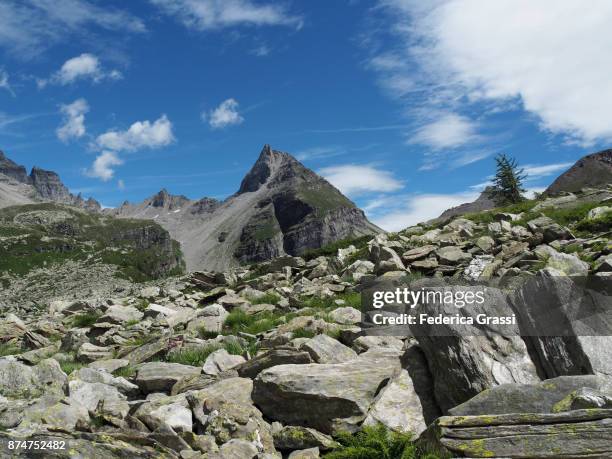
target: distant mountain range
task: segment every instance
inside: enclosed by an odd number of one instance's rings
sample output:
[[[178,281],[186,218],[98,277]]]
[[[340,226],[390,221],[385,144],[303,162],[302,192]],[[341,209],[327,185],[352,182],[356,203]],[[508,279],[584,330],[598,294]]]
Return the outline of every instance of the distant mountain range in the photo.
[[[41,202],[53,202],[65,204],[96,212],[102,210],[99,202],[92,198],[85,200],[80,194],[76,195],[72,194],[62,182],[58,174],[54,172],[41,169],[34,166],[28,176],[24,166],[18,164],[7,158],[3,151],[0,151],[0,208],[17,205]]]
[[[288,153],[277,151],[266,145],[252,168],[243,179],[238,191],[223,201],[207,198],[191,200],[184,196],[172,195],[165,189],[140,203],[126,203],[115,209],[101,210],[100,204],[93,199],[86,200],[69,192],[56,173],[36,168],[28,175],[24,167],[15,163],[0,152],[0,207],[48,201],[70,205],[118,218],[152,219],[169,231],[172,237],[180,243],[189,270],[204,269],[221,271],[241,263],[261,261],[284,255],[299,255],[310,249],[318,248],[339,240],[383,232],[368,220],[360,209],[327,181],[303,165]]]
[[[125,203],[118,208],[105,210],[108,214],[120,217],[143,218],[153,219],[168,230],[172,236],[180,242],[184,252],[188,269],[204,268],[222,270],[242,262],[260,261],[284,255],[300,255],[307,249],[318,248],[341,239],[379,233],[383,231],[369,222],[361,210],[327,181],[303,165],[288,153],[277,151],[266,145],[254,165],[244,178],[237,192],[222,202],[208,197],[195,201],[182,196],[171,195],[165,189],[138,204]]]

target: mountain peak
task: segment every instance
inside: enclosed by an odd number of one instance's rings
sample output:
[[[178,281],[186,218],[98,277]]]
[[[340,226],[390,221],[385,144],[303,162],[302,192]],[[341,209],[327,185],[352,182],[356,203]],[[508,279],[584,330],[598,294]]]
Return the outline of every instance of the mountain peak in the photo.
[[[256,191],[269,179],[273,172],[275,163],[282,161],[282,153],[273,150],[269,144],[265,144],[257,160],[251,169],[246,175],[242,181],[238,192],[239,194]]]
[[[586,187],[595,187],[609,184],[612,180],[612,149],[608,149],[599,152],[587,155],[577,161],[574,165],[561,175],[545,190],[544,194],[548,195],[555,194],[562,192],[576,192]]]

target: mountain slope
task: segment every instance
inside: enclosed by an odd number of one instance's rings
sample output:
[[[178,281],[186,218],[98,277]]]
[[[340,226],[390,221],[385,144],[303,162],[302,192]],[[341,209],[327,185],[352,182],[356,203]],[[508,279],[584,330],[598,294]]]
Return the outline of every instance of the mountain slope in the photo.
[[[585,187],[595,187],[605,185],[612,183],[612,149],[602,151],[588,155],[579,160],[568,170],[561,175],[543,192],[548,195],[556,194],[560,192],[576,192]]]
[[[19,165],[10,159],[0,149],[0,208],[16,205],[40,202],[53,202],[70,205],[92,211],[101,211],[101,206],[97,201],[91,198],[84,200],[81,195],[73,195],[63,183],[57,173],[34,167],[28,175],[24,166]]]
[[[189,270],[201,269],[220,270],[245,262],[255,262],[287,254],[298,255],[310,248],[317,248],[341,239],[377,233],[382,231],[367,220],[363,212],[328,182],[304,166],[289,154],[271,149],[267,144],[252,168],[244,178],[237,193],[222,202],[207,197],[194,202],[182,196],[172,196],[165,190],[137,205],[126,203],[119,208],[107,212],[122,217],[151,218],[167,229],[173,237],[181,243]]]

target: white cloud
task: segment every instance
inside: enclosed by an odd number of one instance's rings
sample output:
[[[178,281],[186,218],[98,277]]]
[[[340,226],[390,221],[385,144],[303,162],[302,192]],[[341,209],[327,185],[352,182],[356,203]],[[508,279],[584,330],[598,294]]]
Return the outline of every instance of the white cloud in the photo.
[[[216,108],[207,113],[202,113],[202,120],[207,121],[212,129],[221,129],[229,126],[241,124],[245,119],[238,113],[238,103],[235,99],[231,98],[224,101]]]
[[[353,165],[349,164],[323,168],[317,172],[324,177],[337,188],[342,192],[348,195],[357,195],[372,192],[392,192],[403,188],[403,183],[395,178],[392,172],[379,169],[372,166],[364,165]]]
[[[123,164],[123,160],[118,157],[117,154],[111,151],[105,151],[96,157],[96,158],[91,168],[85,171],[85,174],[91,177],[100,179],[105,182],[111,180],[114,176],[115,171],[113,167]]]
[[[90,40],[96,29],[103,29],[109,31],[124,31],[136,33],[144,32],[146,28],[140,19],[122,10],[105,5],[100,7],[86,0],[3,0],[0,4],[0,46],[5,48],[17,56],[23,58],[30,58],[50,46],[77,34],[82,35],[86,34]]]
[[[250,0],[151,0],[151,2],[167,14],[175,17],[187,27],[197,30],[211,30],[240,25],[273,26],[290,26],[298,29],[302,27],[303,21],[299,16],[290,14],[284,6],[278,4],[278,2],[266,4],[257,3]]]
[[[89,79],[96,83],[105,79],[116,80],[123,78],[121,72],[115,69],[107,72],[102,66],[98,58],[94,55],[87,53],[82,54],[67,60],[58,71],[53,74],[49,79],[38,79],[37,84],[39,88],[43,88],[49,83],[64,85],[71,84],[79,80]]]
[[[375,202],[365,206],[365,210],[375,224],[388,231],[398,231],[410,226],[438,217],[445,210],[467,202],[473,201],[478,197],[478,193],[470,192],[464,192],[453,194],[422,194],[387,197],[383,203]],[[385,208],[388,212],[380,213],[374,211],[379,208]],[[370,212],[367,211],[370,206]]]
[[[172,124],[165,114],[152,123],[148,120],[135,122],[125,131],[112,130],[98,136],[95,143],[98,148],[102,150],[108,150],[116,152],[123,151],[134,151],[145,148],[153,149],[169,145],[175,140],[172,130]]]
[[[14,97],[15,95],[13,91],[9,82],[9,76],[7,72],[3,69],[0,68],[0,89],[4,89],[7,91]]]
[[[295,157],[300,161],[304,161],[322,158],[327,158],[334,157],[346,154],[347,150],[343,147],[339,146],[321,146],[317,147],[314,147],[302,150],[295,153]]]
[[[84,98],[80,98],[69,104],[61,105],[60,110],[63,116],[64,122],[56,131],[57,136],[61,141],[66,142],[73,138],[79,138],[86,134],[86,129],[84,124],[85,118],[85,114],[90,110],[87,102]]]
[[[560,172],[566,170],[574,164],[571,162],[564,162],[562,163],[551,164],[545,165],[527,165],[523,166],[524,172],[527,176],[527,180],[534,180]]]
[[[416,143],[425,145],[435,150],[456,148],[464,145],[477,139],[477,125],[468,118],[452,113],[445,113],[435,120],[419,128],[414,136],[408,139],[408,143]]]
[[[585,144],[612,140],[612,125],[609,121],[608,108],[612,103],[612,60],[612,29],[609,24],[612,13],[612,2],[605,0],[592,0],[587,4],[570,0],[443,0],[429,3],[412,0],[380,0],[380,4],[388,10],[394,24],[390,29],[401,37],[400,51],[406,60],[417,65],[409,72],[398,68],[386,69],[386,75],[408,78],[420,84],[426,103],[447,106],[469,105],[481,101],[505,108],[519,100],[526,111],[536,115],[542,129]]]

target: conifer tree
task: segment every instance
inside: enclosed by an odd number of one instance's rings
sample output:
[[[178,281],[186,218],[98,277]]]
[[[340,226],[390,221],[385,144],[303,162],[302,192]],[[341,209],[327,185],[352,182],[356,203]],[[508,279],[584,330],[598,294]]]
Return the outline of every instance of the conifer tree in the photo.
[[[495,157],[496,163],[496,172],[494,180],[494,184],[491,191],[491,197],[500,205],[517,203],[525,199],[522,195],[525,191],[523,187],[523,181],[526,176],[523,169],[519,169],[516,159],[507,157],[505,154],[500,154]]]

